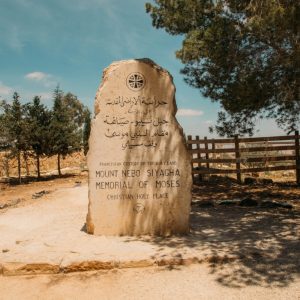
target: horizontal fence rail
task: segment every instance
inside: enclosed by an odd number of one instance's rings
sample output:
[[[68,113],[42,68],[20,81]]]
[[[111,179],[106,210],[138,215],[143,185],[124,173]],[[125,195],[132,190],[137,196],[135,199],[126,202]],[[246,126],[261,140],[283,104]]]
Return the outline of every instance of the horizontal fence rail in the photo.
[[[254,173],[270,171],[296,170],[296,182],[300,186],[300,168],[299,133],[297,130],[294,135],[286,136],[280,136],[248,138],[240,138],[236,136],[233,138],[223,139],[207,139],[209,138],[200,139],[198,135],[194,138],[188,135],[187,143],[188,149],[192,156],[192,173],[195,180],[195,175],[199,175],[200,181],[203,174],[236,174],[238,183],[242,183],[241,174],[250,173]],[[227,164],[231,165],[228,169],[223,165],[215,167],[218,164]]]

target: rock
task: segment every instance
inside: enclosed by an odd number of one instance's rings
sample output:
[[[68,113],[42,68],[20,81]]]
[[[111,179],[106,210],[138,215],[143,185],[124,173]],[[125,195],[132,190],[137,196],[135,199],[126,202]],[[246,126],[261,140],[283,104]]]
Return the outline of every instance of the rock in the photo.
[[[175,117],[176,112],[175,89],[171,75],[166,71],[149,59],[140,59],[113,63],[104,72],[102,83],[97,92],[95,103],[95,118],[92,123],[89,144],[88,162],[89,176],[89,204],[86,224],[88,232],[97,235],[167,235],[189,232],[189,216],[190,212],[192,180],[191,171],[191,157],[187,150],[183,132]]]
[[[258,179],[258,183],[259,183],[263,185],[268,185],[273,184],[273,180],[272,179],[260,178],[262,179]]]
[[[56,274],[60,272],[60,266],[58,265],[54,265],[46,263],[27,263],[11,262],[7,262],[2,265],[3,270],[2,271],[4,276],[28,275],[45,274]]]
[[[8,207],[14,206],[21,202],[21,201],[25,199],[22,198],[19,198],[11,200],[10,199],[9,203],[0,204],[0,209],[4,209]]]
[[[231,199],[233,200],[223,200],[216,202],[219,204],[217,205],[226,206],[235,206],[239,204],[240,200],[236,199]]]
[[[43,190],[43,191],[38,192],[32,195],[32,199],[36,199],[41,197],[45,195],[50,193],[50,191]]]
[[[282,203],[270,201],[262,201],[261,205],[260,206],[260,207],[265,208],[282,208],[291,209],[294,207],[290,204],[286,203]]]
[[[241,201],[239,204],[240,206],[247,207],[253,207],[258,205],[258,202],[255,200],[251,198],[246,198],[242,200]]]
[[[195,203],[195,205],[201,208],[209,208],[214,207],[214,205],[212,201],[199,201]]]
[[[236,183],[238,181],[235,179],[227,176],[215,175],[202,174],[203,181],[206,181],[210,183],[211,184],[221,184],[226,183],[224,184],[232,185]],[[204,170],[207,168],[203,167],[201,168]]]
[[[252,185],[257,183],[257,179],[252,177],[245,177],[244,182],[244,184],[248,185]]]
[[[5,203],[6,204],[0,204],[0,209],[3,209],[9,206]]]

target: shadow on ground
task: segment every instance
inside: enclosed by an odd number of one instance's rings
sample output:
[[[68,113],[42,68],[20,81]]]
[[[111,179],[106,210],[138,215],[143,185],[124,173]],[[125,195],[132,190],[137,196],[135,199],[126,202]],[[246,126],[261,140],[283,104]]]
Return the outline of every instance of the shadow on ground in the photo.
[[[296,183],[292,182],[281,183],[263,184],[241,185],[236,183],[236,180],[226,177],[222,178],[218,177],[213,177],[212,181],[200,183],[194,186],[193,191],[193,199],[202,201],[206,200],[211,201],[239,198],[248,198],[250,197],[257,201],[268,200],[295,200],[300,204],[300,187]]]
[[[227,286],[260,285],[268,285],[275,284],[278,286],[285,286],[294,280],[295,276],[300,275],[300,256],[299,227],[300,213],[291,211],[244,208],[229,208],[205,209],[196,208],[192,213],[191,221],[194,238],[199,237],[198,242],[203,244],[210,249],[212,257],[216,257],[221,253],[229,256],[235,256],[239,258],[237,261],[233,261],[223,265],[216,262],[211,264],[211,272],[217,274],[217,280],[222,284]]]
[[[240,207],[225,207],[217,205],[205,208],[200,206],[201,200],[207,201],[209,192],[219,193],[219,200],[221,194],[229,196],[235,193],[245,196],[245,193],[229,190],[227,185],[214,187],[206,184],[193,189],[199,199],[192,204],[191,221],[191,232],[188,236],[164,238],[139,238],[160,247],[159,249],[171,248],[184,254],[184,247],[193,248],[196,253],[204,253],[206,259],[210,264],[211,272],[220,284],[230,287],[242,287],[247,285],[274,286],[285,287],[295,280],[300,274],[300,209],[296,206],[289,210],[282,208]],[[274,190],[264,187],[257,192],[266,191],[271,195]],[[297,192],[287,195],[289,199],[300,196]],[[264,196],[260,193],[257,197],[263,200]],[[255,193],[251,190],[251,195],[255,197]],[[128,237],[128,241],[134,240]]]

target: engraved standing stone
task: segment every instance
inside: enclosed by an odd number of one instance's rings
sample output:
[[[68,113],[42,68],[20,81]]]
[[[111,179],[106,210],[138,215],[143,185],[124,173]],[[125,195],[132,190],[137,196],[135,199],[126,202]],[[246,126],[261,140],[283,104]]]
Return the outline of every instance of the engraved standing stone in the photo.
[[[96,116],[93,121],[89,145],[88,161],[89,175],[89,206],[87,218],[87,229],[89,233],[100,235],[141,235],[145,234],[160,235],[167,235],[188,232],[191,197],[191,159],[187,150],[182,130],[175,117],[176,112],[175,91],[171,75],[152,61],[148,59],[115,62],[104,71],[102,83],[97,92],[95,102],[95,110]]]

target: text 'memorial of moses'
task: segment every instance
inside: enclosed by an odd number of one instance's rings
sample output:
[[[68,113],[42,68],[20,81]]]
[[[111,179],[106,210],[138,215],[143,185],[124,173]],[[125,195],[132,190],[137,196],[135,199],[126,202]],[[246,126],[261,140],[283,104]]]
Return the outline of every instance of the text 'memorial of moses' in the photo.
[[[187,150],[182,130],[175,117],[176,112],[175,89],[171,75],[152,61],[148,59],[139,59],[113,63],[104,71],[102,82],[97,92],[95,102],[95,117],[93,121],[89,143],[88,163],[89,175],[89,203],[87,219],[87,232],[97,235],[167,235],[185,233],[189,232],[189,216],[190,212],[192,179],[191,174],[191,158]]]

